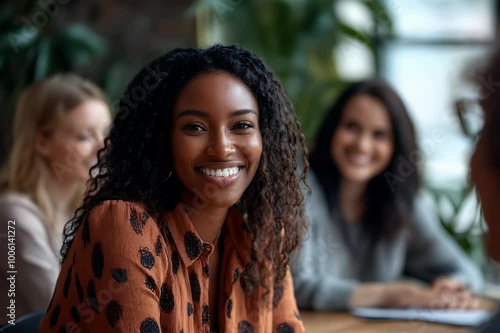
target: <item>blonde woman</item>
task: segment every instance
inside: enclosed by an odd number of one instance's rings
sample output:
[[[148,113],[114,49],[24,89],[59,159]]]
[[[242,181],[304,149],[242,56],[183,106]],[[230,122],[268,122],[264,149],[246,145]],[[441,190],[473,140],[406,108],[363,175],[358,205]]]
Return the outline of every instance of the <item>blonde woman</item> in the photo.
[[[81,202],[90,168],[96,164],[97,151],[102,147],[104,134],[111,121],[108,103],[102,91],[92,83],[70,73],[53,76],[33,84],[21,95],[17,106],[13,130],[13,147],[0,175],[0,307],[8,315],[0,317],[0,326],[10,320],[35,310],[45,310],[49,303],[59,272],[59,250],[62,244],[62,233],[65,222],[70,219]]]

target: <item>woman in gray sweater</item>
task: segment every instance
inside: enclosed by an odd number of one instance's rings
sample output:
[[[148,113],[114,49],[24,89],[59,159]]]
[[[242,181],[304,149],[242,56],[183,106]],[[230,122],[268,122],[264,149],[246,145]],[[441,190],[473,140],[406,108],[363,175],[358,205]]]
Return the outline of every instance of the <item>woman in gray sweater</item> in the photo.
[[[89,170],[97,161],[96,153],[103,145],[103,135],[110,123],[110,110],[104,93],[91,82],[71,74],[59,74],[36,82],[24,91],[18,100],[13,131],[13,144],[9,157],[0,174],[0,308],[8,313],[0,318],[0,325],[33,311],[47,309],[59,272],[59,253],[62,243],[64,225],[72,216],[82,200],[86,182],[89,178]]]
[[[312,173],[308,176],[312,192],[305,211],[309,220],[309,232],[304,245],[292,264],[297,302],[301,308],[319,310],[346,310],[350,308],[371,306],[384,307],[448,307],[471,308],[478,303],[473,294],[482,288],[482,278],[478,269],[440,227],[428,203],[418,194],[420,179],[418,168],[422,152],[417,148],[413,126],[404,105],[393,89],[380,80],[366,80],[353,85],[343,93],[333,107],[320,131],[310,158]],[[432,284],[428,287],[421,283],[402,281],[403,277],[410,277]]]

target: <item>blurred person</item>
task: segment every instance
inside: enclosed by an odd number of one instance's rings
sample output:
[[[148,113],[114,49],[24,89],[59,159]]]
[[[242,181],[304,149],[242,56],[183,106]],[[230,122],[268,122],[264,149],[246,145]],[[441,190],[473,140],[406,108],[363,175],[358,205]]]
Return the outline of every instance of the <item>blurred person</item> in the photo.
[[[77,216],[68,225],[62,253],[64,260],[53,299],[40,328],[41,333],[60,331],[104,332],[305,332],[297,310],[288,264],[290,252],[296,248],[305,227],[303,215],[303,197],[299,185],[306,177],[298,175],[297,151],[304,148],[303,137],[292,106],[276,77],[256,54],[240,47],[216,45],[207,49],[174,49],[143,68],[130,83],[120,102],[120,108],[98,163],[101,173],[92,178],[92,186]],[[134,98],[141,90],[141,99]]]
[[[9,314],[15,311],[15,317],[37,310],[44,310],[48,305],[56,283],[60,267],[59,252],[62,245],[64,224],[73,216],[76,209],[82,202],[86,182],[89,178],[89,170],[97,161],[97,150],[103,147],[103,136],[111,121],[107,99],[99,88],[89,81],[72,74],[59,74],[34,83],[21,94],[16,109],[13,131],[13,145],[9,156],[0,176],[0,273],[0,307]],[[1,325],[13,319],[2,314]],[[16,310],[6,309],[13,300]],[[14,279],[9,271],[16,271]]]
[[[310,156],[311,170],[308,180],[313,193],[307,202],[306,215],[309,221],[309,233],[304,245],[292,266],[297,303],[301,309],[325,310],[346,310],[358,307],[474,307],[479,303],[472,293],[482,289],[482,277],[478,269],[441,227],[430,206],[419,193],[420,175],[416,159],[420,152],[417,147],[413,125],[403,103],[394,90],[383,81],[374,79],[358,82],[342,93],[328,115],[318,134],[315,147]],[[425,286],[405,277],[412,278],[431,283],[431,287]]]
[[[481,101],[484,119],[484,126],[476,145],[475,150],[471,158],[470,164],[472,181],[476,188],[482,208],[482,214],[488,226],[487,239],[487,248],[489,256],[496,261],[500,261],[500,211],[499,207],[500,197],[500,133],[498,129],[500,128],[500,92],[497,85],[495,89],[489,89],[485,92],[484,97]],[[500,81],[500,49],[497,49],[493,54],[489,60],[488,66],[484,69],[482,77],[488,78],[488,82],[496,83]],[[497,314],[486,328],[480,333],[496,333],[500,331],[500,314]]]

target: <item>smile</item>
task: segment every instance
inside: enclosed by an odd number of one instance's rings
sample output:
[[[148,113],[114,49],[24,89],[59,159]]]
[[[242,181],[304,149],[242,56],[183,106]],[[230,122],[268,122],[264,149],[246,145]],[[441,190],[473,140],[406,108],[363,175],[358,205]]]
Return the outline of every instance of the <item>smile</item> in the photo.
[[[348,159],[350,162],[352,164],[360,166],[364,166],[370,164],[372,160],[370,156],[364,155],[349,154]]]
[[[230,168],[218,169],[214,169],[200,168],[200,171],[206,175],[210,176],[219,177],[229,177],[234,175],[238,173],[240,168],[238,167],[232,167]]]

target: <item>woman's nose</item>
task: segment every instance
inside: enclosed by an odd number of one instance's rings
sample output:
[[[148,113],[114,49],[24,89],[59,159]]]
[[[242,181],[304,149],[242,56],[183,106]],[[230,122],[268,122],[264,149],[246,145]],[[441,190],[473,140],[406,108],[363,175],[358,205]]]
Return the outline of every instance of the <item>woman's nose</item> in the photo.
[[[359,151],[362,152],[368,152],[370,149],[372,144],[372,140],[368,134],[360,133],[356,140],[356,145]]]
[[[231,138],[229,134],[222,131],[221,132],[215,133],[211,136],[209,144],[206,149],[207,154],[221,158],[223,158],[234,153],[235,149],[234,143]]]

